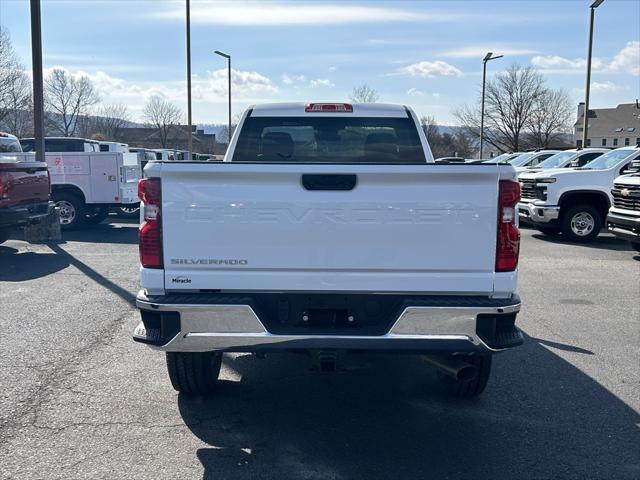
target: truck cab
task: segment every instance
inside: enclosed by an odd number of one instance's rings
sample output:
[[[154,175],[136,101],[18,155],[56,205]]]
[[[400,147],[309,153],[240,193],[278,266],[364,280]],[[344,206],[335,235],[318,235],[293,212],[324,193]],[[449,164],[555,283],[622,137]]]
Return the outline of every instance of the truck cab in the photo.
[[[528,173],[557,168],[565,168],[582,167],[606,152],[610,149],[596,148],[576,148],[559,152],[549,157],[535,166],[531,165],[522,171]]]

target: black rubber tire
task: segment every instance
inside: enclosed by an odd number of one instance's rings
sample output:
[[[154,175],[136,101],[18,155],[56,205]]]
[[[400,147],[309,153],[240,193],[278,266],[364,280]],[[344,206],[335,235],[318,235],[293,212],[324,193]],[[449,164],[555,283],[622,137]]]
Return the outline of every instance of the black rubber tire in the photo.
[[[437,370],[437,377],[447,390],[457,397],[468,398],[479,396],[485,389],[490,376],[492,364],[492,355],[470,355],[463,358],[464,361],[476,366],[478,370],[478,374],[473,378],[469,380],[456,380],[446,375]]]
[[[557,235],[560,231],[560,227],[556,225],[551,226],[543,225],[535,225],[535,229],[539,232],[545,235]]]
[[[221,367],[222,356],[222,352],[166,352],[166,358],[168,373],[173,387],[176,391],[188,394],[207,394],[212,392],[215,388]]]
[[[567,211],[563,213],[561,223],[561,231],[566,239],[574,242],[587,243],[593,241],[598,235],[603,225],[602,214],[594,207],[587,204],[571,206]],[[572,217],[582,212],[587,213],[593,217],[594,221],[594,228],[588,235],[582,236],[575,234],[572,230],[571,225]]]
[[[640,242],[630,242],[632,247],[633,248],[637,251],[640,252]],[[0,243],[2,243],[1,237],[1,233],[0,236]]]
[[[107,218],[109,213],[109,208],[106,206],[101,206],[99,207],[95,207],[91,209],[87,209],[85,216],[85,222],[91,225],[95,225],[99,224]]]
[[[140,219],[140,206],[139,202],[134,204],[122,205],[114,209],[117,216],[121,218],[132,219]],[[124,211],[123,208],[137,208],[133,211]]]
[[[68,231],[77,229],[84,225],[86,218],[85,212],[86,211],[84,202],[77,196],[71,193],[62,192],[52,194],[53,200],[58,207],[60,202],[67,202],[72,205],[75,210],[75,217],[68,223],[63,223],[62,210],[61,211],[61,217],[60,222],[62,231]]]

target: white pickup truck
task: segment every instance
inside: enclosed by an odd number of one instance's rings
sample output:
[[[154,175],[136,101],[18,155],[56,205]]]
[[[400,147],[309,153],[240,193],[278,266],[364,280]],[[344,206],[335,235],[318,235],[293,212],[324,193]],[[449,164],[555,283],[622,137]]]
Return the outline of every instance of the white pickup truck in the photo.
[[[607,213],[612,203],[611,189],[615,178],[624,173],[629,168],[631,161],[640,157],[640,147],[622,147],[600,155],[582,167],[549,169],[538,172],[524,172],[519,175],[523,197],[518,205],[518,213],[522,220],[532,223],[540,231],[545,234],[554,234],[560,232],[569,240],[579,242],[588,242],[595,239],[604,225]]]
[[[611,192],[613,199],[613,203],[607,215],[607,226],[609,231],[617,237],[629,241],[631,245],[636,251],[640,252],[640,159],[635,159],[631,164],[628,174],[616,178]]]
[[[373,104],[290,104],[256,105],[243,114],[223,162],[148,162],[139,190],[144,220],[140,228],[141,286],[136,302],[142,316],[132,338],[166,353],[169,376],[176,391],[205,394],[214,388],[224,352],[309,351],[320,370],[334,370],[345,352],[357,350],[419,353],[436,368],[439,377],[459,396],[480,395],[488,381],[492,354],[520,345],[524,337],[514,324],[521,304],[516,289],[519,240],[515,207],[520,195],[513,166],[489,164],[435,164],[415,112],[405,106]]]

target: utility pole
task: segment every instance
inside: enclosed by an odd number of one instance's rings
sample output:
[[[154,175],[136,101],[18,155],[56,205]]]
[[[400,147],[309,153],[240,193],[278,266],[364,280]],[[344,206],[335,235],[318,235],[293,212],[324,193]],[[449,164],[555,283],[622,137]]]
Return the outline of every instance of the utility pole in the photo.
[[[192,147],[193,149],[192,138],[192,107],[191,68],[191,53],[190,30],[190,0],[186,0],[186,37],[187,59],[187,78],[188,124],[188,159],[190,162],[193,158]]]
[[[32,53],[33,86],[34,102],[34,127],[35,157],[36,161],[45,162],[44,134],[44,114],[43,75],[42,52],[41,25],[41,11],[40,0],[30,0],[31,31]]]

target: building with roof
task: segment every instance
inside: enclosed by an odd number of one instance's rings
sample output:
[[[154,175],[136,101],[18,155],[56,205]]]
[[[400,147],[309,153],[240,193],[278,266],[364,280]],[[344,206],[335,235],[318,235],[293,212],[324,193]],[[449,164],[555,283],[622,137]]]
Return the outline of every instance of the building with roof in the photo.
[[[163,145],[158,129],[154,127],[133,127],[120,129],[116,135],[116,141],[128,144],[131,147],[136,147],[152,149],[157,149],[164,148],[178,150],[186,150],[188,147],[188,125],[171,125],[168,130],[165,145]],[[217,154],[220,149],[216,143],[216,135],[213,133],[208,134],[194,125],[192,128],[192,135],[193,152],[208,154]]]
[[[587,146],[613,148],[638,144],[640,140],[640,105],[637,103],[619,104],[616,108],[589,109],[588,116]],[[579,102],[577,113],[577,120],[574,125],[574,142],[577,147],[582,147],[584,107],[584,102]]]

